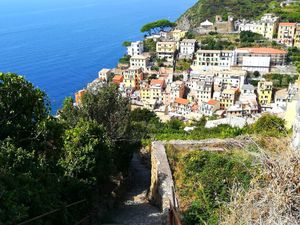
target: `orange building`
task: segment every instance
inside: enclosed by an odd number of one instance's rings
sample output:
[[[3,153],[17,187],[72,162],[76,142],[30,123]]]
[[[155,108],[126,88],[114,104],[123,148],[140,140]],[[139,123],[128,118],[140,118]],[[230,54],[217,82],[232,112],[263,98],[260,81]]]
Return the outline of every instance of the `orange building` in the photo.
[[[75,94],[75,101],[76,105],[79,105],[81,103],[82,99],[82,98],[87,91],[86,89],[83,89],[81,90],[76,93]]]
[[[121,75],[115,75],[113,79],[113,83],[117,84],[115,85],[120,85],[121,82],[122,84],[124,77]]]

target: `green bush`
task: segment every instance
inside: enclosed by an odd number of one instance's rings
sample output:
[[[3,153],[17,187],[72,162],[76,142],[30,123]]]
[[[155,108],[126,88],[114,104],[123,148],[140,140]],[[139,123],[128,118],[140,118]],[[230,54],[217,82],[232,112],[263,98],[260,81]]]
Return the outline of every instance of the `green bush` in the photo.
[[[260,118],[250,127],[250,131],[253,133],[262,135],[267,136],[277,137],[282,136],[287,134],[287,131],[285,127],[285,121],[282,119],[274,115],[269,114],[265,114]]]
[[[180,186],[179,193],[181,199],[188,199],[193,198],[194,200],[187,210],[183,214],[183,220],[184,224],[218,224],[219,218],[219,211],[225,202],[229,202],[230,198],[230,190],[235,183],[239,183],[243,188],[248,189],[252,175],[251,170],[252,159],[247,155],[239,154],[239,152],[231,153],[222,153],[203,151],[194,151],[182,157],[177,158],[177,162],[183,167],[181,176],[182,180],[180,182],[185,185]]]

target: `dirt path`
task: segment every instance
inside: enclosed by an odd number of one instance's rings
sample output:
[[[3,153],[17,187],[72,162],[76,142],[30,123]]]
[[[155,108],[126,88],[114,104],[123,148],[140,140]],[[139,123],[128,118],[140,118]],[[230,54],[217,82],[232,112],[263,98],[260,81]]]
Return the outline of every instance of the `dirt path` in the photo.
[[[135,225],[158,225],[162,224],[161,219],[161,215],[160,210],[153,206],[149,204],[146,198],[147,192],[150,185],[151,175],[150,171],[141,161],[138,154],[134,154],[131,164],[131,168],[130,168],[132,175],[131,185],[128,189],[127,195],[126,195],[124,200],[120,207],[112,212],[110,217],[112,222],[110,224]]]

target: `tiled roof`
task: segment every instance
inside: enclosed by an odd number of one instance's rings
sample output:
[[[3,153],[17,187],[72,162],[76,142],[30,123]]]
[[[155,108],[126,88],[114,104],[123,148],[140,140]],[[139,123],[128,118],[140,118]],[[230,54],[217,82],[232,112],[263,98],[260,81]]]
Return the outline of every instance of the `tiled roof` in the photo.
[[[162,88],[164,85],[165,81],[160,79],[152,79],[150,85],[153,86],[151,85],[155,86],[156,85],[160,85]]]
[[[272,48],[240,48],[236,50],[245,50],[251,53],[258,54],[284,54],[288,53],[284,50]]]
[[[282,22],[278,24],[280,25],[278,26],[294,26],[297,24],[295,23],[286,22]]]
[[[219,101],[215,100],[212,99],[208,101],[207,104],[212,105],[214,105],[218,103],[218,102]]]
[[[123,81],[123,76],[121,75],[115,75],[113,79],[113,81],[121,81],[119,82]]]
[[[175,102],[179,104],[188,105],[188,103],[189,103],[187,99],[180,98],[176,98],[175,101]]]

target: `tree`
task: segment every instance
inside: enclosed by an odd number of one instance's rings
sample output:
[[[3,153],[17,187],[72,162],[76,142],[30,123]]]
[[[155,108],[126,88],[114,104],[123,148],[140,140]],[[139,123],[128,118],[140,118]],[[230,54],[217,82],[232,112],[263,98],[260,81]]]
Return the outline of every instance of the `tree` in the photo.
[[[260,75],[259,71],[254,71],[253,74],[255,78],[261,77],[260,76]]]
[[[125,47],[127,47],[131,45],[131,42],[129,41],[124,41],[122,45]]]
[[[256,33],[249,31],[241,31],[240,34],[240,39],[241,43],[254,43],[255,41],[262,40],[263,38],[263,36],[257,33]]]
[[[131,57],[128,55],[124,55],[123,57],[119,59],[119,63],[125,64],[129,64],[130,60]]]
[[[159,120],[157,116],[153,111],[150,111],[147,109],[136,108],[138,109],[134,109],[131,113],[131,117],[130,115],[131,120],[136,122],[145,121],[147,123],[155,120],[157,121]]]
[[[130,134],[129,130],[130,126],[130,108],[129,99],[122,97],[116,85],[112,84],[108,86],[103,88],[102,88],[95,94],[88,92],[83,96],[82,105],[80,109],[81,113],[85,119],[93,120],[100,124],[104,126],[110,138],[115,141],[123,139],[130,138]]]
[[[66,97],[63,103],[62,109],[58,111],[59,118],[60,122],[64,124],[66,128],[74,127],[77,123],[79,119],[79,111],[77,107],[74,107],[74,101],[72,97]]]
[[[141,29],[141,32],[145,33],[145,32],[149,34],[147,35],[150,35],[158,33],[161,31],[165,31],[176,26],[176,23],[170,22],[169,20],[163,19],[162,20],[158,20],[150,23],[145,24]]]
[[[40,121],[44,120],[48,117],[50,110],[49,104],[46,97],[46,94],[39,89],[33,87],[33,85],[22,77],[11,73],[0,73],[0,140],[10,137],[11,138],[20,145],[25,143],[29,144],[33,140],[39,137],[40,134],[35,131]]]
[[[144,51],[147,52],[155,52],[156,50],[156,42],[152,39],[145,39],[144,42]]]
[[[107,179],[110,174],[111,159],[107,140],[105,134],[104,128],[95,121],[88,121],[80,120],[74,128],[67,130],[65,134],[65,138],[64,149],[65,149],[64,156],[60,161],[60,163],[64,169],[66,175],[75,178],[92,185],[101,184]]]

